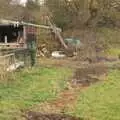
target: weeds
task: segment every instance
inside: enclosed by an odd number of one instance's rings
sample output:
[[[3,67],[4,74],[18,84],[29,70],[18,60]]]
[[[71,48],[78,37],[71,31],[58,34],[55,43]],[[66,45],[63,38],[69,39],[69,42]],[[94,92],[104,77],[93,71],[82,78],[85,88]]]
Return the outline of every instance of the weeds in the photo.
[[[75,115],[79,116],[92,120],[119,120],[120,118],[120,113],[119,115],[120,107],[120,94],[119,90],[120,82],[120,71],[118,70],[114,70],[109,73],[107,80],[102,83],[101,82],[86,89],[81,92],[83,93],[80,94],[78,102],[76,106],[76,110],[74,112]]]
[[[8,82],[4,82],[0,83],[0,119],[3,120],[12,120],[14,115],[15,118],[19,113],[20,109],[26,109],[31,107],[32,105],[41,103],[42,102],[47,101],[51,99],[54,99],[61,90],[64,89],[64,80],[68,78],[71,74],[71,70],[70,70],[66,68],[44,68],[34,67],[36,68],[26,69],[21,71],[14,74],[11,78],[12,79],[12,77],[15,77],[15,81],[14,79],[13,81],[11,80]],[[10,77],[8,78],[10,79]],[[64,77],[65,76],[67,77]]]

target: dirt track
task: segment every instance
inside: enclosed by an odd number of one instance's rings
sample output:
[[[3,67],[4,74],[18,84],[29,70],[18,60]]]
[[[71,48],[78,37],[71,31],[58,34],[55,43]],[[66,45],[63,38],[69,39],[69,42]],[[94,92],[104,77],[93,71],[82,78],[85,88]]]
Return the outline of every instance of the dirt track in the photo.
[[[107,73],[108,69],[104,64],[102,65],[101,63],[100,65],[92,66],[92,65],[88,67],[82,68],[78,68],[75,73],[72,81],[72,84],[86,86],[88,86],[101,80],[100,78],[102,77],[103,78]]]
[[[73,65],[75,70],[76,65],[77,67],[73,76],[69,82],[68,80],[68,86],[64,91],[60,93],[58,98],[55,100],[49,102],[43,103],[39,105],[36,106],[26,113],[25,112],[26,120],[85,120],[83,119],[65,115],[63,114],[67,111],[72,111],[76,108],[75,107],[78,97],[78,93],[80,93],[80,90],[87,86],[88,86],[101,80],[101,75],[102,77],[102,81],[103,79],[107,73],[108,69],[104,64],[99,64],[85,65],[85,67],[81,66],[78,67],[77,64],[75,63],[76,64],[72,64],[72,67]],[[68,68],[69,67],[71,63],[70,62],[66,62],[68,64]],[[64,62],[62,62],[62,66],[64,63]],[[58,68],[58,63],[57,66]]]
[[[26,114],[26,119],[29,120],[84,120],[82,118],[78,118],[66,115],[62,114],[42,114],[38,112],[35,112],[29,111],[27,115]]]

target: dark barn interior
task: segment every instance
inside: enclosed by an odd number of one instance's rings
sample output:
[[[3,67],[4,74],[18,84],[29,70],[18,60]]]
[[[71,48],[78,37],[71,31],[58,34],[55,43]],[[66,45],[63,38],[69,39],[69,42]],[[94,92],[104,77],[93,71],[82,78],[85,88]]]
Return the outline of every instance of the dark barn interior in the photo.
[[[23,25],[18,25],[20,26],[14,25],[16,26],[12,25],[2,25],[4,24],[0,25],[0,43],[5,43],[5,36],[7,36],[7,43],[16,43],[19,38],[19,37],[23,37]]]

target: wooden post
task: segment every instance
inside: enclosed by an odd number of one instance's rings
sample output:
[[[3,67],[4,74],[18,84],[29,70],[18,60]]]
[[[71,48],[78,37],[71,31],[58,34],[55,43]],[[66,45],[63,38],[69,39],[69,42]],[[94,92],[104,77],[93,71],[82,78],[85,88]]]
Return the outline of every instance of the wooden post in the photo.
[[[65,49],[68,49],[68,47],[65,43],[63,38],[60,33],[61,31],[57,29],[57,27],[51,23],[51,22],[48,16],[46,17],[48,21],[48,22],[51,27],[51,28],[60,41],[62,45],[63,45]]]
[[[7,40],[8,42],[7,38],[8,40],[7,35],[5,35],[4,40],[5,40],[5,44],[7,44]]]
[[[27,45],[27,35],[26,30],[26,26],[23,26],[23,33],[24,45],[25,49],[27,47],[26,43]]]

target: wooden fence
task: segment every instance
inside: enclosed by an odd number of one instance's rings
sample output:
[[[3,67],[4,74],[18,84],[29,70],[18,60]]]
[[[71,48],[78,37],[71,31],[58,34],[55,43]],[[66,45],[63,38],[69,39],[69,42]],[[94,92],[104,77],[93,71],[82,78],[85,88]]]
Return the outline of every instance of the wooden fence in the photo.
[[[13,53],[9,54],[3,56],[0,56],[0,77],[4,76],[6,72],[8,67],[13,64],[15,64],[15,54]]]

